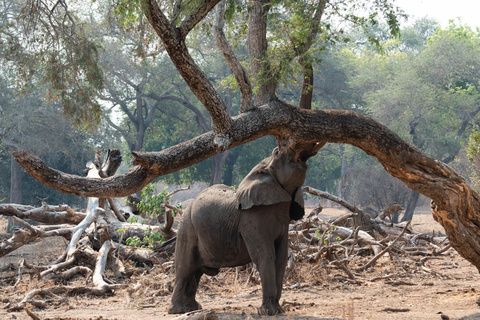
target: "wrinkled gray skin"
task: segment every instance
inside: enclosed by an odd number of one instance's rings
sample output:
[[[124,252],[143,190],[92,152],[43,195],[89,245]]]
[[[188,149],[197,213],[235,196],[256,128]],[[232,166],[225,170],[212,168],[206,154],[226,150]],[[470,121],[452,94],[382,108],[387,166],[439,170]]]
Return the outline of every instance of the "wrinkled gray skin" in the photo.
[[[301,188],[304,182],[307,168],[305,161],[310,156],[297,152],[287,147],[274,149],[271,156],[261,161],[240,184],[237,191],[225,185],[215,185],[208,188],[198,195],[186,210],[178,231],[175,255],[175,269],[176,273],[175,286],[169,313],[183,313],[201,308],[195,297],[199,281],[203,274],[216,275],[220,268],[244,265],[250,262],[254,262],[260,274],[263,292],[263,302],[257,313],[264,315],[272,315],[283,313],[279,303],[287,258],[288,225],[291,219],[299,219],[304,215],[303,200]]]

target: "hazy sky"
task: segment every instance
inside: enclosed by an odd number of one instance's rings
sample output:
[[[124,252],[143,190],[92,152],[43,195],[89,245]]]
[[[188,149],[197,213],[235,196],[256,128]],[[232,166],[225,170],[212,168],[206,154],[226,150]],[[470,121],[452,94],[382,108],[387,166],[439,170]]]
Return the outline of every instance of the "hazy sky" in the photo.
[[[401,0],[395,0],[395,4],[403,9],[406,13],[410,15],[409,22],[413,21],[416,18],[420,18],[426,16],[437,19],[443,27],[448,26],[448,21],[455,18],[460,17],[462,22],[473,28],[480,27],[480,0]]]

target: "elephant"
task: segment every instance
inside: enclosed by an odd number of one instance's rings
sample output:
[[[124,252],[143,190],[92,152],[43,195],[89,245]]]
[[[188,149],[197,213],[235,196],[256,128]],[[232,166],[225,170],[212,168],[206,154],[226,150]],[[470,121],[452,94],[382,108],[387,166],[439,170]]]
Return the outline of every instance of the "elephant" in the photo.
[[[275,315],[283,312],[279,302],[288,255],[288,226],[291,219],[298,220],[304,216],[304,203],[301,188],[305,180],[307,168],[306,160],[318,151],[314,149],[307,151],[279,145],[273,151],[271,156],[261,161],[240,183],[237,190],[225,185],[214,185],[202,191],[185,210],[182,221],[178,229],[175,252],[175,283],[170,306],[168,312],[172,314],[188,312],[202,308],[195,298],[200,279],[203,274],[213,276],[218,274],[220,268],[239,266],[253,262],[259,271],[263,294],[262,306],[257,310],[260,315]]]

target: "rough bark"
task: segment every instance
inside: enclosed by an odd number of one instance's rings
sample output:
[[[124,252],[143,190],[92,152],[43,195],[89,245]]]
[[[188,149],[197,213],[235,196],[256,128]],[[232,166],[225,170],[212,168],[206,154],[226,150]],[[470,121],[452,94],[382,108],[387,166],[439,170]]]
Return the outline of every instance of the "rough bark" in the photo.
[[[302,56],[299,59],[301,66],[302,64],[304,74],[303,76],[303,80],[300,98],[299,103],[299,107],[305,109],[311,109],[313,94],[313,88],[314,80],[313,67],[312,62]]]
[[[277,81],[273,76],[267,53],[268,44],[266,35],[267,31],[267,14],[270,8],[270,0],[251,0],[250,5],[249,18],[248,25],[247,46],[250,58],[251,68],[254,80],[254,84],[257,88],[254,101],[254,106],[259,106],[270,100],[275,98],[275,93]]]

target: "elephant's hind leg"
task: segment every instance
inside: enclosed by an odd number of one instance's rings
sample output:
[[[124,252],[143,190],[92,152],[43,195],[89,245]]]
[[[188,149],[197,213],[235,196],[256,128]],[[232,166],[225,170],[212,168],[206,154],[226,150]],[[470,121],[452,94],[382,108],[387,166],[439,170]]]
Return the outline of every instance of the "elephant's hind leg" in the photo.
[[[186,285],[186,286],[183,303],[184,307],[186,310],[186,312],[201,309],[201,305],[195,300],[195,296],[197,291],[201,276],[204,274],[201,270],[197,269],[192,275]]]
[[[169,306],[168,313],[171,314],[179,314],[187,312],[187,311],[184,305],[184,296],[187,285],[188,278],[184,277],[179,277],[177,273],[177,275],[175,280],[175,284],[170,307]]]
[[[174,314],[184,313],[193,310],[194,304],[185,305],[185,301],[189,302],[188,294],[193,292],[193,302],[196,289],[192,291],[192,278],[196,278],[195,274],[198,256],[198,249],[196,246],[196,239],[188,236],[187,232],[191,229],[181,225],[177,238],[177,242],[175,252],[175,284],[170,306],[167,313]],[[199,308],[198,304],[195,309]]]

